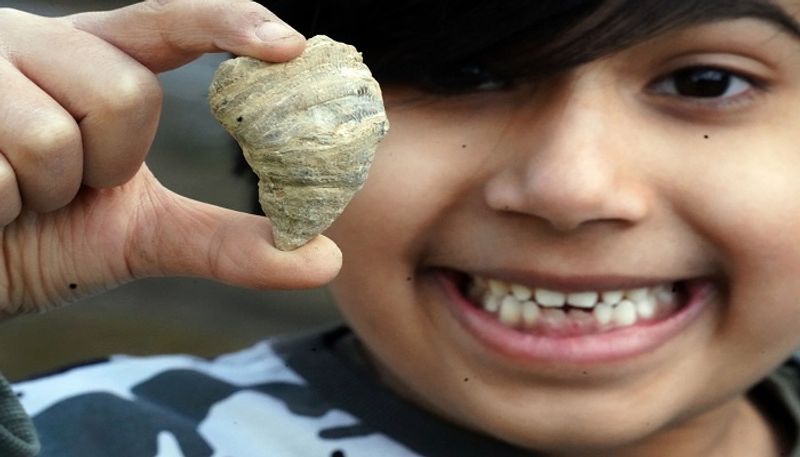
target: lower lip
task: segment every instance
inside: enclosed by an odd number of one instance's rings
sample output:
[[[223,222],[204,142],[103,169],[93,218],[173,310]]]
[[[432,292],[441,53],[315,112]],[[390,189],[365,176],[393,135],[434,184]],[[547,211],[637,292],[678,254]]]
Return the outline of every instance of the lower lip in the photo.
[[[515,359],[533,362],[588,364],[606,363],[625,360],[651,352],[679,334],[700,316],[713,293],[714,287],[710,282],[704,282],[696,287],[690,287],[686,303],[674,314],[660,321],[637,324],[601,333],[576,336],[551,336],[526,333],[505,326],[499,323],[494,316],[478,308],[463,297],[452,277],[442,271],[437,277],[448,298],[448,306],[458,321],[479,341],[494,351]]]

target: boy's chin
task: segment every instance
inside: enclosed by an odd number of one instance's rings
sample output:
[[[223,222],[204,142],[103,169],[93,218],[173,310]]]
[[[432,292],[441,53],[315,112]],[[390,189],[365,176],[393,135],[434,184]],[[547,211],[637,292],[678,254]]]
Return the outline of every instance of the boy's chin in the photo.
[[[494,407],[473,403],[470,411],[462,411],[461,419],[454,419],[468,428],[494,437],[519,447],[536,451],[545,455],[581,456],[658,455],[647,449],[678,428],[689,427],[707,411],[712,415],[726,408],[717,408],[712,404],[683,403],[687,407],[680,407],[680,400],[669,393],[653,391],[626,401],[619,401],[619,397],[600,392],[595,395],[581,395],[571,399],[554,397],[545,399],[509,400],[503,405],[497,402]]]
[[[658,431],[653,422],[640,422],[632,424],[625,420],[617,420],[623,412],[615,417],[580,417],[581,412],[576,412],[576,418],[571,414],[563,419],[548,415],[543,415],[541,420],[531,424],[502,422],[489,424],[483,421],[473,427],[491,435],[505,442],[546,455],[583,456],[614,456],[619,455],[620,450],[633,447],[651,437]]]

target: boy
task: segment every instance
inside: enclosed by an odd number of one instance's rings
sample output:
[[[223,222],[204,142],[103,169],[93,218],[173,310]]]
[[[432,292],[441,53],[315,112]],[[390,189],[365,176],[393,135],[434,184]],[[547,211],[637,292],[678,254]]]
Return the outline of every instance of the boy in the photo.
[[[786,361],[798,344],[795,277],[800,273],[797,130],[793,126],[800,89],[796,2],[603,1],[488,3],[475,7],[414,2],[270,5],[277,14],[307,33],[327,33],[358,45],[384,88],[392,130],[379,149],[366,186],[327,234],[343,250],[345,261],[331,288],[348,326],[296,339],[274,341],[209,363],[179,356],[119,360],[16,386],[42,437],[43,455],[373,455],[753,456],[798,455],[797,366]],[[139,4],[114,12],[50,20],[7,11],[0,18],[8,56],[4,108],[15,130],[0,137],[6,161],[4,250],[8,312],[37,309],[147,275],[194,274],[255,287],[298,287],[328,282],[340,268],[338,250],[323,236],[292,254],[272,250],[264,220],[192,202],[165,191],[140,164],[156,124],[158,93],[150,72],[174,67],[205,51],[222,50],[273,60],[288,60],[301,51],[303,40],[254,3],[175,0]],[[120,70],[89,77],[68,71],[78,44],[83,52]],[[57,56],[39,56],[36,37],[70,44]],[[122,98],[114,102],[101,91],[110,86]],[[149,134],[131,140],[131,124]],[[47,120],[45,133],[31,125]]]

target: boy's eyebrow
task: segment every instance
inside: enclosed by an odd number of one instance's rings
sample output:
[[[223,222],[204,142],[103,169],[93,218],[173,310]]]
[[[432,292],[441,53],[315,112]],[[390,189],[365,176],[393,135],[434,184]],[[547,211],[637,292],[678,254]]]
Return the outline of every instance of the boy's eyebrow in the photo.
[[[711,22],[721,20],[740,19],[747,18],[758,19],[766,22],[778,29],[787,32],[796,39],[800,40],[800,22],[791,14],[781,6],[772,2],[761,0],[739,0],[733,8],[729,5],[726,7],[716,8],[712,7],[712,12],[700,22]],[[728,2],[720,2],[724,4]]]

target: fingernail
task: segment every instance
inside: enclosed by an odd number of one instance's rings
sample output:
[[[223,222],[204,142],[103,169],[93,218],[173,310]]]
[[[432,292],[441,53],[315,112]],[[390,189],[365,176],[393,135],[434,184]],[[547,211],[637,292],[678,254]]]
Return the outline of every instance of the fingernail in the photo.
[[[269,42],[290,39],[300,39],[302,36],[295,30],[286,24],[278,21],[268,20],[263,23],[256,29],[255,33],[262,41]]]

